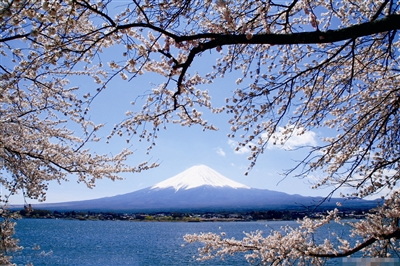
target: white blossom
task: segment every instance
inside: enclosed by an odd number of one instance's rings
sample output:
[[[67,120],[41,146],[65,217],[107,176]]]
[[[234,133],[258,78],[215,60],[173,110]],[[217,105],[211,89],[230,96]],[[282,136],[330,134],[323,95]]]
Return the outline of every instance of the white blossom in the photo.
[[[87,143],[101,141],[97,135],[100,127],[88,119],[89,106],[116,75],[127,81],[141,75],[160,75],[164,80],[134,97],[145,100],[141,110],[128,110],[124,120],[115,126],[108,138],[125,135],[149,142],[148,153],[153,148],[160,128],[165,128],[167,123],[177,123],[184,126],[199,125],[205,130],[216,130],[217,126],[204,119],[204,113],[228,113],[232,131],[228,136],[239,139],[237,150],[243,147],[250,152],[249,171],[271,143],[282,146],[289,145],[291,138],[324,129],[328,135],[318,143],[308,141],[309,155],[287,172],[303,176],[315,172],[325,173],[314,186],[333,185],[335,190],[343,186],[355,188],[354,193],[346,196],[366,197],[388,188],[387,203],[364,221],[353,225],[354,233],[373,243],[364,249],[367,255],[386,256],[385,248],[397,249],[398,224],[382,222],[398,220],[398,197],[395,188],[400,175],[399,87],[400,83],[399,58],[399,3],[394,1],[305,1],[277,2],[220,0],[216,1],[148,1],[117,5],[111,1],[28,1],[0,1],[0,4],[0,139],[0,158],[5,172],[0,181],[12,194],[22,190],[28,198],[45,200],[47,182],[51,180],[64,181],[70,173],[92,188],[98,178],[118,179],[121,172],[138,172],[157,166],[146,162],[135,167],[125,164],[132,151],[124,150],[114,156],[97,154],[87,149]],[[251,261],[259,259],[266,263],[284,262],[300,256],[300,262],[321,263],[320,255],[345,253],[353,248],[344,239],[338,248],[328,241],[318,245],[310,241],[308,236],[322,224],[335,218],[333,213],[318,221],[304,220],[301,228],[290,228],[264,236],[259,232],[249,234],[242,240],[226,239],[219,235],[188,236],[187,241],[205,241],[204,258],[247,250],[254,252],[246,257]],[[236,91],[234,81],[225,88],[228,98],[225,106],[215,106],[206,87],[218,78],[227,76],[228,72],[234,72],[237,77]],[[82,75],[93,78],[94,93],[80,92],[81,88],[70,87],[69,80]],[[192,69],[201,55],[210,52],[216,59],[210,72]],[[79,135],[68,126],[72,123],[81,130]],[[117,54],[107,55],[111,46]]]

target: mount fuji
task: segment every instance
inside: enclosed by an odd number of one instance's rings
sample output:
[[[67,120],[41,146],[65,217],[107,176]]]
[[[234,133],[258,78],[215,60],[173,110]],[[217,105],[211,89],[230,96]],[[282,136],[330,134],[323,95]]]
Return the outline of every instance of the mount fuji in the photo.
[[[47,209],[63,211],[71,210],[92,211],[137,212],[156,212],[189,211],[193,212],[198,211],[233,211],[256,210],[303,210],[317,206],[324,199],[321,197],[306,197],[299,195],[291,195],[281,192],[264,189],[258,189],[252,188],[223,176],[214,170],[204,165],[198,165],[190,168],[172,177],[147,188],[121,195],[90,200],[59,203],[38,204],[33,207],[39,209]],[[319,208],[332,208],[336,207],[336,202],[341,202],[342,206],[347,209],[366,208],[371,208],[376,206],[376,201],[356,200],[346,200],[342,198],[337,198],[323,203]]]
[[[154,185],[151,189],[161,189],[174,188],[176,192],[182,189],[186,190],[194,188],[204,186],[239,189],[237,188],[250,189],[250,187],[239,183],[225,177],[214,170],[204,165],[197,165],[199,166],[194,166],[179,174]]]

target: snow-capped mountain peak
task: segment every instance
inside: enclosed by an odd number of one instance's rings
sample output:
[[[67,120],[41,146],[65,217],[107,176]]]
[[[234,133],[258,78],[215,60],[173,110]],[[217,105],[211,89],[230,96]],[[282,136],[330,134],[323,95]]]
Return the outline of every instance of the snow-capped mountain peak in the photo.
[[[177,175],[156,184],[150,189],[174,188],[176,192],[181,189],[185,190],[206,185],[216,187],[220,187],[243,188],[247,189],[251,188],[247,186],[227,178],[214,170],[204,165],[198,165],[190,168],[182,172]]]

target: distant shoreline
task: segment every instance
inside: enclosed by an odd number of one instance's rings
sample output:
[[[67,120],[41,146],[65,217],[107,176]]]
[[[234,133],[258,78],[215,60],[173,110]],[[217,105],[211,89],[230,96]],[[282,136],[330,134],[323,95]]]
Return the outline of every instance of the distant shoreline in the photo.
[[[89,221],[102,220],[121,221],[144,222],[239,222],[262,221],[291,221],[303,218],[305,216],[316,219],[317,219],[327,212],[308,212],[286,211],[275,211],[271,210],[267,211],[237,212],[224,212],[220,213],[216,212],[202,213],[188,213],[170,212],[148,213],[126,213],[102,212],[80,212],[72,211],[64,212],[45,210],[20,210],[18,211],[22,218],[33,219],[57,219],[74,220]],[[352,211],[339,212],[339,216],[343,219],[363,219],[368,212],[367,210],[360,210],[356,211],[352,210]]]

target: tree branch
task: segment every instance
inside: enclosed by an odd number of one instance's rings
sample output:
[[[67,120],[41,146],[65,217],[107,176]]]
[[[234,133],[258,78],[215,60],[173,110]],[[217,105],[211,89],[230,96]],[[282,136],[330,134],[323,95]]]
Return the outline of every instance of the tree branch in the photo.
[[[29,33],[25,34],[18,34],[11,36],[3,38],[0,38],[0,43],[14,40],[19,39],[25,38],[29,36],[31,34]]]
[[[210,33],[199,34],[186,36],[182,36],[175,38],[176,42],[188,41],[202,39],[214,39],[220,45],[245,44],[269,44],[274,45],[303,44],[317,44],[338,42],[342,41],[394,30],[400,29],[400,15],[394,14],[381,19],[351,26],[341,29],[333,30],[329,30],[325,32],[318,31],[286,34],[256,34],[249,38],[244,34],[233,35]]]
[[[250,38],[245,34],[233,35],[209,33],[178,37],[171,34],[168,35],[177,42],[204,39],[210,39],[212,40],[200,44],[191,50],[185,62],[177,65],[174,67],[175,69],[182,68],[177,84],[177,90],[173,96],[175,109],[178,105],[177,96],[181,94],[181,88],[183,79],[195,56],[201,52],[225,45],[244,44],[269,44],[274,45],[307,44],[330,43],[344,41],[349,39],[354,41],[357,38],[388,31],[400,29],[400,15],[390,15],[382,19],[352,26],[346,28],[335,30],[329,30],[325,32],[318,31],[288,34],[258,34],[254,35]]]
[[[386,234],[380,235],[377,237],[372,237],[367,240],[364,242],[358,245],[354,248],[342,253],[334,254],[312,254],[314,253],[309,254],[310,256],[317,257],[334,258],[345,257],[353,254],[359,251],[364,248],[369,246],[375,242],[379,240],[386,240],[394,238],[400,239],[400,228],[399,228],[394,231],[390,233]]]

